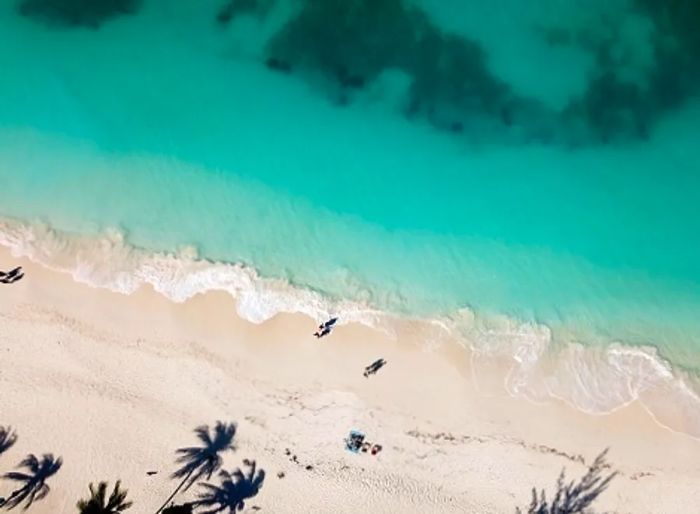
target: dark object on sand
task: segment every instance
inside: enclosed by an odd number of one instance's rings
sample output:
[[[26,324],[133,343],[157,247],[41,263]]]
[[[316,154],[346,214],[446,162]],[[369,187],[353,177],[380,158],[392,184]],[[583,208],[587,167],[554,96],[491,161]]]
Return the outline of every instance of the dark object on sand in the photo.
[[[158,473],[158,471],[147,471],[147,473],[145,473],[149,476],[152,476]]]
[[[385,365],[386,365],[386,361],[382,358],[380,358],[365,368],[363,375],[366,378],[374,374]]]
[[[24,277],[24,273],[22,271],[22,266],[13,269],[8,272],[4,272],[0,271],[0,283],[11,284],[22,279]]]
[[[17,275],[22,269],[23,268],[20,266],[13,269],[8,272],[0,271],[0,278],[2,278],[11,277]]]
[[[373,444],[365,439],[365,434],[356,430],[351,430],[349,435],[345,439],[346,449],[354,453],[371,453],[371,455],[375,455],[382,450],[382,446],[378,444]]]
[[[279,479],[283,479],[286,475],[283,471],[281,471],[277,473],[277,476]]]
[[[313,334],[318,338],[320,338],[330,334],[335,325],[339,318],[335,317],[319,325],[317,331]]]
[[[351,430],[347,438],[345,438],[346,449],[354,453],[359,453],[365,439],[365,435],[361,432],[355,430]]]
[[[307,465],[306,467],[305,465],[305,470],[309,471],[313,470],[313,466],[311,465]]]
[[[162,512],[162,514],[193,514],[193,504],[186,503],[182,505],[172,505],[166,508]]]
[[[321,338],[331,333],[331,328],[326,327],[328,328],[324,328],[317,330],[313,335],[320,339]]]

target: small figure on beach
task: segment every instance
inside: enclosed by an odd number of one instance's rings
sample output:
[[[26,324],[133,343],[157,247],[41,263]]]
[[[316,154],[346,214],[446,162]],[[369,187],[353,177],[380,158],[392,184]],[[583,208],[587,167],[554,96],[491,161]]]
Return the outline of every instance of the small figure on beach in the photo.
[[[0,271],[0,283],[11,284],[20,280],[24,277],[24,273],[22,272],[22,268],[23,267],[19,266],[7,272]]]
[[[373,444],[365,439],[365,434],[357,430],[351,430],[349,434],[345,439],[345,445],[347,450],[353,453],[369,453],[374,456],[382,450],[382,446],[378,444]]]
[[[378,359],[368,366],[366,366],[364,371],[363,376],[367,378],[371,375],[376,374],[379,369],[386,365],[386,361],[382,358]]]
[[[339,318],[335,317],[319,325],[317,331],[313,335],[319,339],[329,334],[330,334],[336,323]]]
[[[345,439],[346,449],[354,453],[359,453],[361,449],[365,439],[365,435],[361,432],[356,430],[351,430],[347,438]]]
[[[331,329],[329,328],[323,328],[318,330],[313,334],[313,335],[319,339],[331,333]]]

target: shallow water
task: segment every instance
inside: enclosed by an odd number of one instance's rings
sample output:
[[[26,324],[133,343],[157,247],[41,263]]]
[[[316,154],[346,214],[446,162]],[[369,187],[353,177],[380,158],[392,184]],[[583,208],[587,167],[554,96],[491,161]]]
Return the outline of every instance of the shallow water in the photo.
[[[5,226],[15,247],[23,235],[34,239],[23,247],[47,261],[75,252],[80,277],[106,285],[139,283],[127,277],[146,256],[128,246],[246,266],[267,277],[322,294],[297,293],[299,304],[323,297],[424,318],[450,318],[459,326],[463,307],[492,320],[506,314],[519,329],[498,331],[499,341],[531,323],[546,323],[563,355],[573,342],[606,347],[614,342],[655,347],[678,368],[700,370],[700,242],[700,173],[700,153],[694,140],[700,109],[690,93],[668,108],[662,100],[661,75],[649,42],[660,31],[652,15],[630,2],[592,2],[583,10],[565,1],[536,3],[528,10],[518,2],[495,9],[487,2],[474,2],[462,13],[458,2],[423,2],[431,26],[468,38],[454,47],[474,58],[470,88],[453,87],[460,77],[436,69],[424,77],[399,48],[379,73],[347,52],[368,43],[353,39],[331,56],[357,66],[364,73],[360,87],[335,84],[307,38],[283,38],[282,51],[270,44],[305,5],[271,1],[270,10],[239,14],[224,25],[215,19],[225,1],[144,0],[134,12],[103,20],[98,28],[66,25],[65,19],[20,15],[15,1],[0,5],[0,170],[2,215],[78,234],[108,237],[78,244],[36,225],[30,237],[13,223]],[[608,40],[610,59],[623,78],[609,81],[584,97],[604,66],[599,57]],[[246,303],[257,321],[278,309],[295,310],[292,300],[266,308],[262,285],[250,279],[261,298]],[[293,68],[291,74],[268,68],[264,61],[280,50]],[[655,91],[630,106],[619,98],[633,96],[619,81]],[[208,274],[202,288],[227,287],[229,278]],[[191,276],[180,294],[170,293],[179,300],[198,289]],[[183,274],[168,271],[157,279],[177,281]],[[343,24],[332,8],[328,23]],[[536,347],[542,340],[537,328],[530,343]],[[356,78],[344,70],[340,82]],[[684,76],[691,91],[699,84]]]

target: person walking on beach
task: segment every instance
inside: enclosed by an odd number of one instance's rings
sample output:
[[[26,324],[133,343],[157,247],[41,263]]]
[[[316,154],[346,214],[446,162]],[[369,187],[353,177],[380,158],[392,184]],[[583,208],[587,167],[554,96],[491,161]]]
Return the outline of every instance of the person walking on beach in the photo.
[[[382,358],[380,358],[365,368],[363,376],[367,378],[371,375],[376,374],[379,369],[386,365],[386,361]]]

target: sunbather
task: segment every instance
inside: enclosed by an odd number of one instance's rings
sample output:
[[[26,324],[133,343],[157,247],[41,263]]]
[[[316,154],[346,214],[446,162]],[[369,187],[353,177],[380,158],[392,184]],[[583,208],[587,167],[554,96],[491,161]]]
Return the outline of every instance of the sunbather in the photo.
[[[21,267],[17,267],[7,272],[0,272],[0,283],[10,284],[22,279],[24,275]]]
[[[323,337],[331,333],[331,329],[330,327],[326,327],[316,331],[313,335],[319,338]]]

